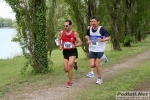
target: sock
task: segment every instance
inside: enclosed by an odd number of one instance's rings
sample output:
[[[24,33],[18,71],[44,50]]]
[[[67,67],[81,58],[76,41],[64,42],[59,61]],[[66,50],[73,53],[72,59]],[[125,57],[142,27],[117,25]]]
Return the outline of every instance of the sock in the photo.
[[[94,72],[92,70],[90,73],[94,74]]]

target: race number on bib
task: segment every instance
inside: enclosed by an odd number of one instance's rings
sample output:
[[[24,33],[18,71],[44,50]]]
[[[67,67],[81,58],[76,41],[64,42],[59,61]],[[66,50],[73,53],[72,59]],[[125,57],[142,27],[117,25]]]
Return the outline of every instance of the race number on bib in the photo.
[[[99,45],[98,38],[104,39],[103,38],[103,36],[90,36],[91,44],[92,45]]]
[[[72,42],[64,42],[64,47],[65,49],[69,49],[72,48]]]

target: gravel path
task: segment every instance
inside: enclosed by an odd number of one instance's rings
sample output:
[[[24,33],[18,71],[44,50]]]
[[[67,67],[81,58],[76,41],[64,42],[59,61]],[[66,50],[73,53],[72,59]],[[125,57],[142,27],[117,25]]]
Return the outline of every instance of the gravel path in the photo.
[[[66,84],[64,83],[56,87],[52,87],[45,89],[38,90],[31,93],[19,94],[14,96],[10,96],[8,100],[69,100],[73,97],[74,97],[84,89],[92,88],[93,85],[97,85],[95,84],[96,80],[97,76],[96,76],[93,78],[88,78],[85,76],[74,82],[73,87],[69,88],[65,88]],[[102,70],[102,74],[103,82],[105,82],[110,78],[120,73],[120,71],[118,70],[124,71],[136,66],[137,65],[144,60],[150,59],[150,50],[140,54],[139,54],[131,58],[127,59],[125,59],[122,63],[114,65],[113,67],[109,68],[105,68]],[[5,100],[4,98],[3,100]],[[20,98],[22,99],[19,99]]]

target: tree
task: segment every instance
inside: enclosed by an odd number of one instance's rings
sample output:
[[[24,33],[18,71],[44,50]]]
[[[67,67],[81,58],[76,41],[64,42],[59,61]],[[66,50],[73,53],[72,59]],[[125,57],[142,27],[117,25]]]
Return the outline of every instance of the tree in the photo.
[[[92,15],[98,15],[102,21],[101,20],[101,25],[105,25],[109,31],[111,35],[111,40],[113,45],[113,49],[117,50],[121,50],[120,43],[124,43],[126,46],[130,46],[131,40],[127,38],[134,37],[138,41],[140,41],[146,37],[146,32],[149,28],[149,19],[150,15],[149,10],[149,5],[150,1],[148,0],[141,1],[137,0],[56,0],[49,0],[45,1],[41,0],[6,0],[12,8],[16,14],[17,30],[18,32],[17,37],[15,40],[20,42],[23,50],[23,53],[28,60],[27,61],[26,66],[30,65],[34,68],[36,73],[44,73],[48,71],[48,58],[50,58],[51,53],[55,46],[54,41],[58,32],[62,29],[62,24],[66,18],[72,20],[75,28],[79,34],[83,43],[82,48],[85,53],[88,49],[86,42],[85,37],[87,31],[87,27],[89,24],[89,20]],[[49,52],[49,56],[50,57],[46,57]],[[45,4],[47,1],[47,7]],[[26,67],[23,68],[26,69]]]
[[[58,9],[62,9],[58,7],[60,7],[62,2],[59,0],[55,1],[57,0],[51,0],[47,1],[47,9],[48,7],[46,17],[47,22],[46,24],[47,28],[46,29],[47,43],[47,48],[49,55],[49,59],[51,63],[52,63],[50,59],[51,58],[51,54],[53,50],[56,46],[55,45],[55,40],[57,37],[57,35],[56,35],[58,31],[58,30],[62,29],[60,27],[60,21],[58,15],[59,17],[61,13],[60,13]],[[57,6],[58,5],[60,6]]]
[[[45,36],[46,30],[46,17],[45,19],[46,13],[46,1],[44,0],[33,0],[33,2],[32,2],[34,6],[33,5],[34,12],[35,10],[35,15],[33,23],[36,26],[34,27],[35,29],[33,33],[35,37],[34,39],[33,58],[34,65],[33,66],[35,72],[38,73],[47,73],[48,71],[48,64],[47,57],[46,42],[46,34]]]
[[[66,4],[67,3],[69,5],[68,8],[68,12],[71,13],[70,16],[77,27],[77,30],[80,36],[83,43],[82,47],[83,51],[87,54],[88,57],[88,44],[87,46],[85,38],[87,31],[87,26],[89,26],[90,17],[97,14],[96,13],[97,0],[74,0],[72,1],[68,0],[64,0]]]
[[[45,19],[46,13],[46,1],[44,0],[18,0],[6,0],[6,1],[11,7],[16,14],[17,32],[17,38],[14,39],[14,41],[18,41],[20,44],[23,50],[23,53],[25,57],[27,60],[26,64],[22,71],[23,71],[27,68],[29,64],[33,67],[35,73],[47,73],[48,71],[48,62],[47,58],[46,39],[45,33],[46,29],[46,17]]]
[[[1,18],[0,16],[0,27],[13,27],[15,23],[15,21],[11,20],[13,19],[7,18]]]
[[[130,45],[131,42],[131,38],[130,40],[131,36],[131,32],[129,20],[130,16],[131,8],[131,4],[132,0],[126,0],[126,7],[125,20],[125,35],[124,42],[124,46],[131,46],[131,43]]]
[[[4,27],[4,19],[2,18],[0,18],[0,27]]]
[[[110,16],[112,20],[113,25],[112,23],[111,27],[112,31],[111,30],[112,35],[111,33],[112,41],[113,49],[117,50],[121,50],[120,45],[120,40],[119,25],[119,16],[120,12],[119,14],[120,6],[120,2],[122,1],[118,0],[109,0],[111,1],[108,0],[106,4],[108,8],[109,14],[110,12]]]

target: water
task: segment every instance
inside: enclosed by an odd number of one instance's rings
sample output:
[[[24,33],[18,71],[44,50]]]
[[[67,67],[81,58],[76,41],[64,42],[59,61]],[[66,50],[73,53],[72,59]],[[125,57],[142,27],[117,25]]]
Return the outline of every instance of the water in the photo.
[[[0,28],[0,59],[14,58],[13,57],[23,54],[22,53],[22,51],[20,46],[19,43],[13,42],[11,41],[13,36],[17,33],[16,32],[15,29]]]

